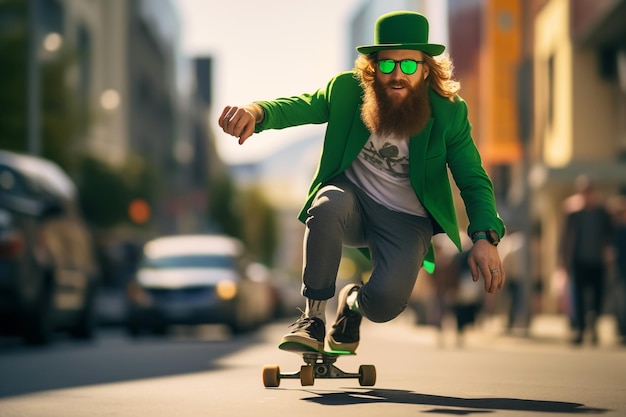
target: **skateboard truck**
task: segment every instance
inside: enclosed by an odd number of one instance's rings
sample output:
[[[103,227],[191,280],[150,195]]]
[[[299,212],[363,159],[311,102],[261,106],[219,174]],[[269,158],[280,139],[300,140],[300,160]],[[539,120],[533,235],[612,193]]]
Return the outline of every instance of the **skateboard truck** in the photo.
[[[361,386],[373,386],[376,381],[376,370],[374,365],[360,365],[358,373],[353,373],[345,372],[334,365],[338,357],[347,354],[352,354],[347,352],[339,353],[309,351],[311,352],[301,352],[305,365],[301,366],[300,371],[293,372],[281,373],[278,365],[266,365],[263,369],[263,382],[265,387],[278,387],[281,379],[300,379],[301,386],[313,386],[315,379],[350,379],[348,378],[358,379]]]

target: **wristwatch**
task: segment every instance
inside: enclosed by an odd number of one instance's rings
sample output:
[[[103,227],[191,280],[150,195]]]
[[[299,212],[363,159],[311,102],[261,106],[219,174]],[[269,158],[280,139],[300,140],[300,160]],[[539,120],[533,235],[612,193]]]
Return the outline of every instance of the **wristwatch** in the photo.
[[[485,231],[478,231],[472,234],[472,241],[475,243],[479,240],[483,239],[486,240],[493,245],[496,246],[499,244],[500,240],[499,236],[496,231],[492,229],[489,229]]]

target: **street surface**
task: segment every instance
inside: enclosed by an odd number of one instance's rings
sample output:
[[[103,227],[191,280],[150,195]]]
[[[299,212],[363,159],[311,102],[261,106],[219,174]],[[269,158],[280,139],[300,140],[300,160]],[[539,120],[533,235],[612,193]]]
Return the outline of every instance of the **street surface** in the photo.
[[[137,340],[129,339],[120,329],[104,329],[94,343],[80,343],[62,338],[48,348],[24,347],[14,342],[0,340],[0,417],[191,416],[358,416],[409,416],[424,415],[571,416],[575,415],[626,416],[626,348],[603,338],[599,347],[571,347],[562,337],[508,337],[488,326],[469,331],[463,347],[457,346],[453,334],[447,333],[441,339],[433,328],[414,326],[411,314],[407,313],[385,325],[364,323],[357,356],[339,358],[338,367],[349,372],[356,372],[360,364],[376,364],[378,377],[375,387],[360,387],[357,380],[316,380],[313,387],[301,387],[299,380],[282,380],[278,388],[263,388],[261,373],[264,364],[278,364],[282,371],[299,370],[301,358],[295,354],[277,350],[276,344],[291,322],[285,321],[269,325],[255,334],[231,338],[219,328],[182,329],[168,338],[147,337]],[[563,332],[549,323],[539,330],[550,336]]]

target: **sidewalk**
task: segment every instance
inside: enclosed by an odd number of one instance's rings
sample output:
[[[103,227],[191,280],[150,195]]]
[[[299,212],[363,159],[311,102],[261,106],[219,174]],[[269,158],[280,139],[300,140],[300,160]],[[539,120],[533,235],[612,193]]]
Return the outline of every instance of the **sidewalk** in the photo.
[[[482,326],[482,330],[489,333],[512,337],[523,337],[533,341],[561,343],[569,343],[572,335],[568,316],[561,314],[541,314],[533,317],[527,332],[522,329],[514,329],[512,333],[507,333],[505,327],[505,322],[506,318],[503,316],[495,316],[486,319]],[[598,346],[621,346],[617,328],[617,322],[614,316],[610,315],[603,315],[598,318],[597,326],[599,343]]]
[[[453,316],[449,315],[444,317],[441,330],[432,325],[416,324],[413,312],[405,312],[401,319],[416,327],[419,342],[430,345],[434,344],[443,347],[458,346],[459,341],[464,345],[478,345],[499,343],[514,344],[569,345],[573,335],[569,323],[569,318],[562,314],[544,314],[534,316],[528,329],[516,328],[509,332],[506,328],[506,315],[494,315],[481,317],[476,325],[467,327],[462,341],[456,333],[456,322]],[[598,347],[626,348],[620,341],[615,317],[611,315],[602,315],[598,320]],[[592,346],[587,335],[583,346]]]

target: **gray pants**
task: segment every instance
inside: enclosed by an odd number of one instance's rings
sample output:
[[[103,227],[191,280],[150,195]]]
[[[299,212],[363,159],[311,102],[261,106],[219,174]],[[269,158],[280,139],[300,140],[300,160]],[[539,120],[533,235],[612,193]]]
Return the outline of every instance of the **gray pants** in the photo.
[[[359,292],[358,299],[360,312],[370,320],[376,322],[385,322],[397,317],[406,307],[433,234],[433,227],[429,218],[393,211],[377,203],[342,175],[328,182],[318,192],[308,212],[304,240],[303,295],[309,299],[324,300],[334,297],[336,286],[336,277],[341,258],[343,245],[369,249],[372,262],[372,275]]]

